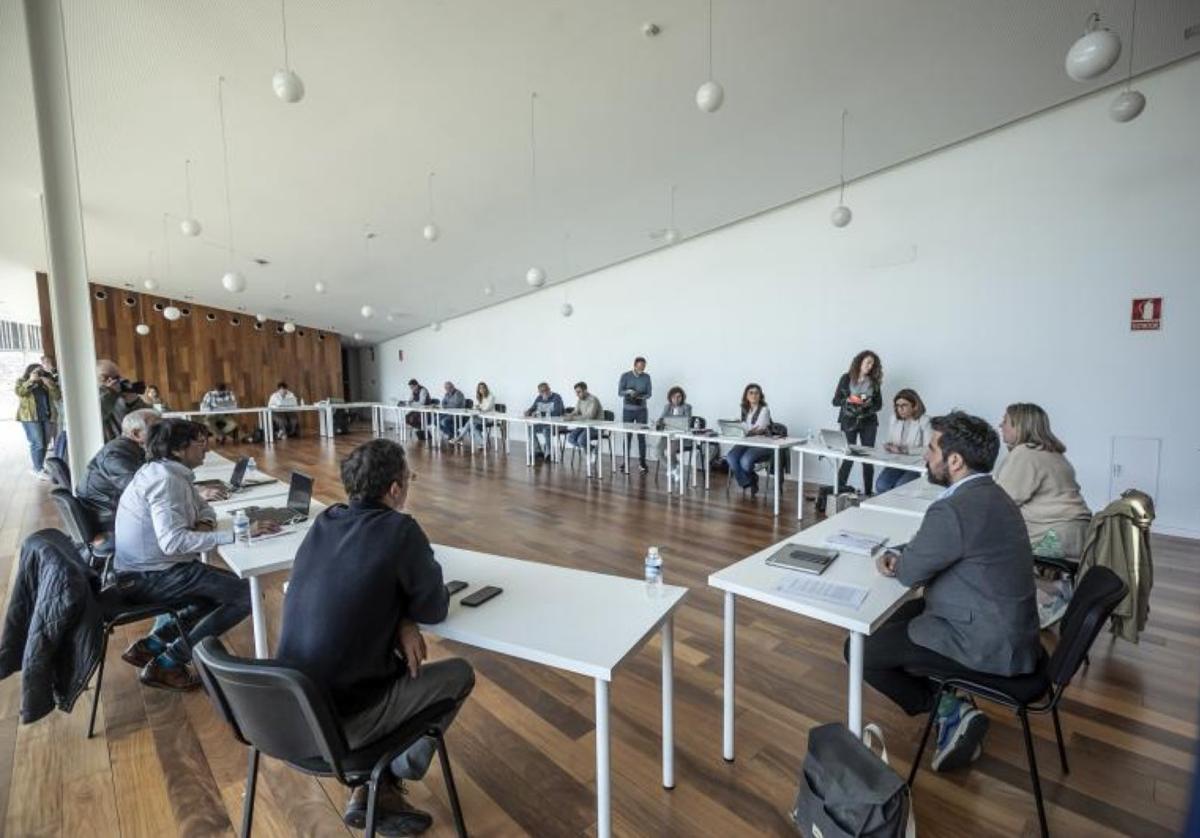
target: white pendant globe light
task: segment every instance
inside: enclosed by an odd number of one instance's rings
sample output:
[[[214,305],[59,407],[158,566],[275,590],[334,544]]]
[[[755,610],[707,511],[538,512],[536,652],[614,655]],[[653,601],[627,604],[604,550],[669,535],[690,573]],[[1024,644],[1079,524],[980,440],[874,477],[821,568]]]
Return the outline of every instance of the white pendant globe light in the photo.
[[[167,306],[163,311],[164,318],[169,321],[176,321],[180,319],[182,315],[181,310],[176,306],[172,304]]]
[[[266,322],[267,318],[268,319],[266,315],[261,313],[255,315],[257,321],[261,323]]]
[[[222,143],[224,183],[227,221],[227,240],[228,254],[227,263],[230,267],[223,276],[221,281],[224,288],[231,293],[242,293],[246,288],[246,279],[242,274],[232,267],[234,263],[234,239],[232,227],[232,217],[229,172],[229,158],[226,126],[223,102],[223,87],[225,80],[221,75],[218,79],[218,101]]]
[[[246,287],[246,281],[244,276],[238,271],[228,271],[222,278],[222,284],[225,289],[232,293],[240,293],[244,291]]]
[[[303,99],[305,91],[304,85],[298,74],[288,69],[277,69],[274,74],[272,80],[273,91],[277,98],[286,103],[296,103]]]
[[[1101,26],[1099,13],[1093,12],[1088,18],[1085,27],[1085,33],[1070,47],[1065,60],[1065,68],[1067,75],[1075,81],[1084,82],[1097,78],[1109,70],[1117,61],[1120,55],[1121,47],[1120,38],[1110,30]]]
[[[181,233],[186,236],[191,237],[196,237],[202,232],[202,225],[194,216],[192,204],[192,194],[190,176],[190,160],[185,160],[185,180],[187,215],[179,223]]]
[[[433,321],[430,325],[431,330],[435,331],[440,331],[441,327],[441,323],[438,321]]]
[[[138,323],[135,328],[136,333],[140,336],[147,336],[150,332],[150,328],[147,324],[143,323]]]
[[[573,306],[569,302],[565,302],[560,306],[560,311],[561,315],[565,318],[572,316],[573,312]]]
[[[488,283],[483,287],[482,291],[484,295],[489,297],[494,294],[494,288],[492,284]]]
[[[668,227],[663,232],[663,240],[666,245],[671,245],[677,242],[680,238],[680,234],[678,230],[672,227]]]
[[[361,307],[360,312],[362,317],[368,319],[373,317],[374,311],[371,305],[365,305]]]
[[[708,113],[716,112],[723,105],[724,95],[724,89],[718,82],[710,80],[702,84],[697,90],[695,98],[697,107],[702,111]]]
[[[146,290],[151,291],[156,290],[159,286],[157,280],[149,278],[143,281],[143,286]]]
[[[838,228],[844,228],[851,222],[853,215],[852,210],[844,203],[845,181],[845,171],[844,173],[846,125],[847,110],[843,108],[841,120],[840,181],[839,204],[831,213],[830,218],[832,225]]]
[[[437,241],[440,235],[440,231],[437,225],[433,223],[429,223],[424,226],[422,230],[422,235],[425,240],[431,243]]]
[[[1134,0],[1132,12],[1129,45],[1129,64],[1125,89],[1110,104],[1109,112],[1110,118],[1119,123],[1127,123],[1138,117],[1143,111],[1146,105],[1146,98],[1141,92],[1131,89],[1133,69],[1133,56],[1135,44],[1137,4]]]
[[[435,219],[433,187],[433,181],[435,176],[435,172],[430,171],[427,177],[427,199],[428,223],[422,228],[422,236],[428,242],[432,243],[437,241],[440,235],[440,231]]]
[[[533,288],[539,288],[545,285],[546,279],[546,274],[544,270],[537,265],[528,269],[525,278],[528,285]]]
[[[1130,90],[1125,90],[1118,95],[1111,104],[1109,109],[1110,117],[1118,123],[1125,123],[1134,119],[1142,113],[1146,104],[1145,96],[1138,91]]]
[[[712,0],[709,0],[708,9],[708,80],[698,87],[695,97],[696,106],[703,112],[712,113],[718,110],[724,102],[724,88],[713,79],[712,44]]]
[[[272,80],[273,91],[277,98],[287,103],[295,103],[303,99],[305,92],[304,84],[298,75],[291,69],[288,50],[286,12],[286,0],[281,0],[281,15],[284,67],[275,71]]]
[[[364,340],[364,335],[360,332],[355,332],[353,335],[353,339],[360,342]]]
[[[290,334],[296,332],[296,327],[295,323],[290,320],[284,322],[283,329],[286,333]]]
[[[325,283],[321,281],[314,282],[314,291],[319,294],[324,294],[327,289]]]

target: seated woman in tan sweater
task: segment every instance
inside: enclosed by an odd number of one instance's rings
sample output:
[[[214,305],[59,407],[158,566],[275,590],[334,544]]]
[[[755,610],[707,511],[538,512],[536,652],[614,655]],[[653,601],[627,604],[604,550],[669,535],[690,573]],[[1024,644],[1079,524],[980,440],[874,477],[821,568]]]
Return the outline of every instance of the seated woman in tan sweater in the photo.
[[[1065,456],[1065,446],[1052,432],[1047,414],[1040,406],[1030,403],[1016,403],[1008,406],[999,428],[1008,452],[994,479],[1012,498],[1020,508],[1029,532],[1035,555],[1049,558],[1076,557],[1080,555],[1091,518],[1091,512],[1082,498],[1073,467]]]

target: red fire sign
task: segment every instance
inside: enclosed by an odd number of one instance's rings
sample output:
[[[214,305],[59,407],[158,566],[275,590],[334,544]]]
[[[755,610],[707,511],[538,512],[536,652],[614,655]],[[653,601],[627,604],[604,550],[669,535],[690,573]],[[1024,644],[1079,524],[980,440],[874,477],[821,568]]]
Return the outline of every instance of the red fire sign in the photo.
[[[1131,323],[1131,331],[1161,330],[1162,306],[1163,298],[1159,297],[1152,298],[1137,298],[1132,300]]]

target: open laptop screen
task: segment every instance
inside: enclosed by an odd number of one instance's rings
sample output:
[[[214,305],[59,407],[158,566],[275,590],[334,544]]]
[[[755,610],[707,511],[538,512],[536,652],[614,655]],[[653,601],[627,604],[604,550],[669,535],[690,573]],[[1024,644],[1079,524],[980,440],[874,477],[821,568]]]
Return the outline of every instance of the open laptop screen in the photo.
[[[287,507],[300,515],[309,515],[313,486],[313,479],[309,476],[299,472],[293,471],[291,477],[287,503]]]

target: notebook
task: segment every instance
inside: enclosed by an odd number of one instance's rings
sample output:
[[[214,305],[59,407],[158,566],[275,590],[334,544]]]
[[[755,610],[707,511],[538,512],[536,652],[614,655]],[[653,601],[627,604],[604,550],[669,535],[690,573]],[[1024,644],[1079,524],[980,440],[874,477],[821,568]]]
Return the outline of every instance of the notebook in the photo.
[[[766,559],[767,565],[814,575],[819,575],[825,571],[838,555],[837,551],[823,548],[803,545],[789,544],[777,551]]]
[[[846,530],[841,530],[836,533],[827,537],[824,543],[828,547],[860,555],[871,556],[887,543],[887,538],[865,533]]]
[[[817,600],[857,610],[869,595],[869,590],[865,587],[823,580],[811,575],[789,574],[775,586],[776,592],[793,599],[806,600]]]

